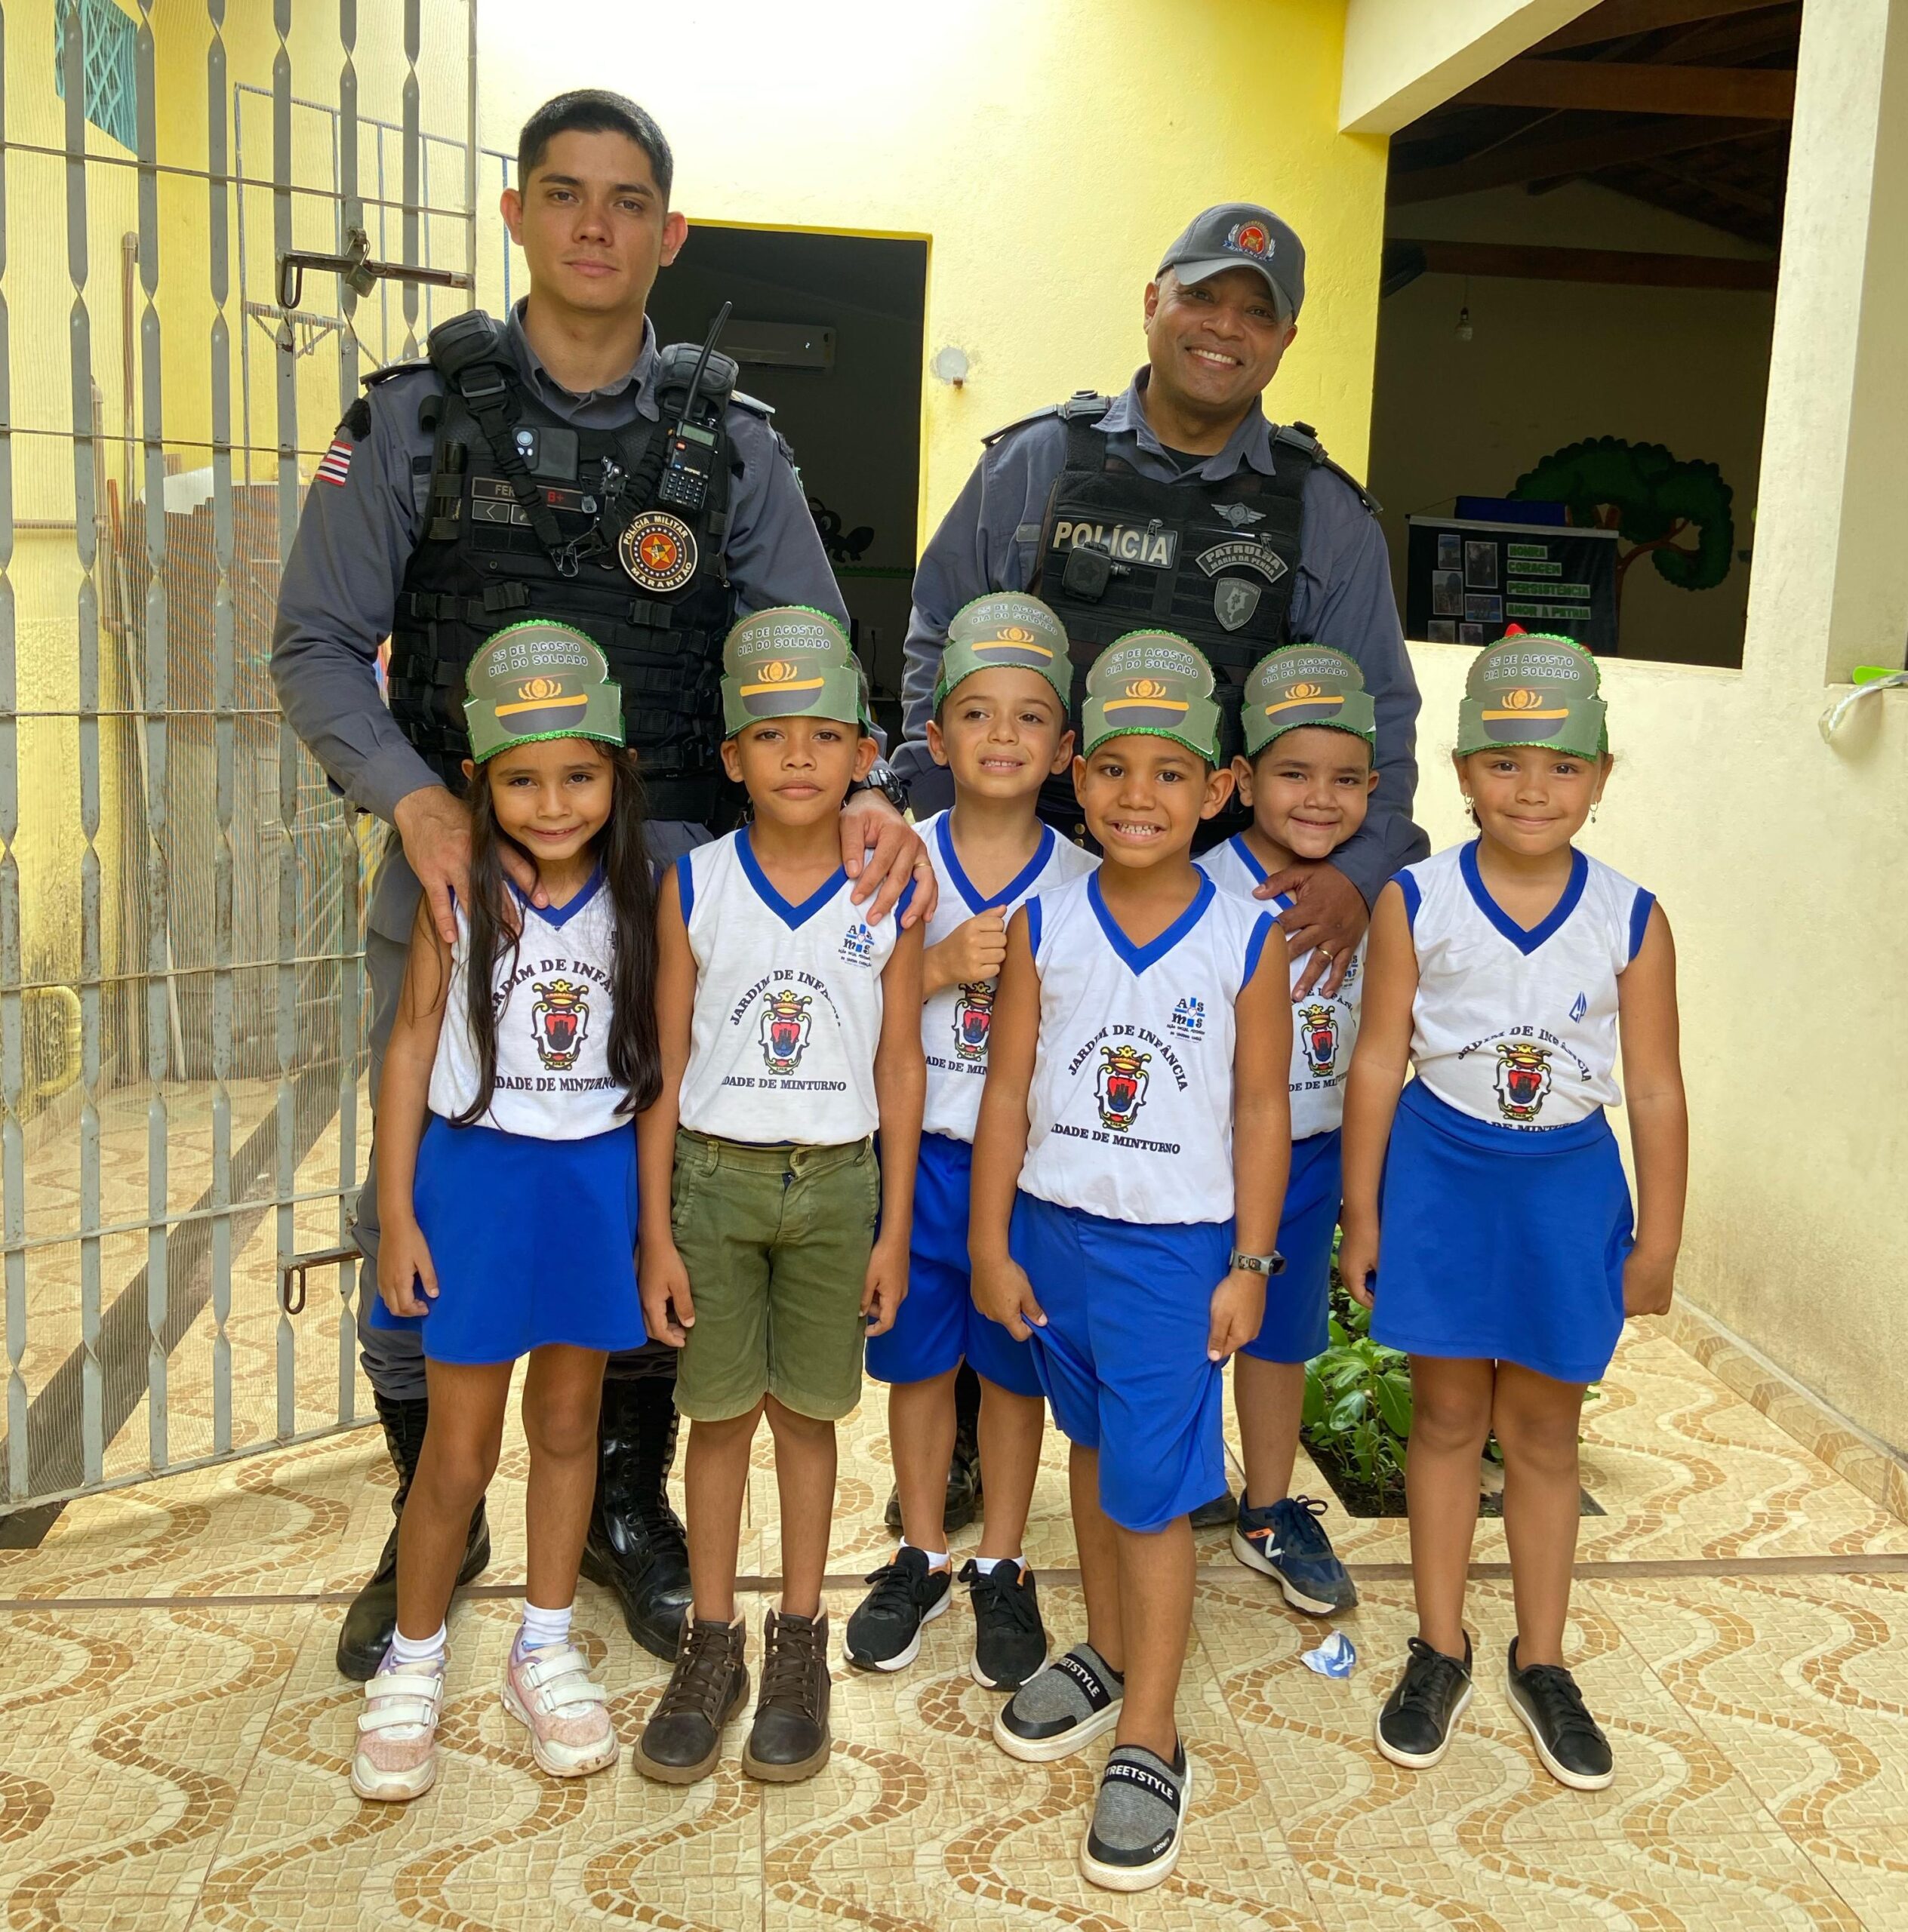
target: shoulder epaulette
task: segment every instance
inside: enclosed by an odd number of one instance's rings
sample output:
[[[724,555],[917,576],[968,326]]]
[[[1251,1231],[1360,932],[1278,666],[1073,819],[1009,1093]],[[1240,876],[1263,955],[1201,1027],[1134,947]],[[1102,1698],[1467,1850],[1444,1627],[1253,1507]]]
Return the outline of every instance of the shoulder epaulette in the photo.
[[[765,420],[771,420],[776,413],[775,406],[741,391],[735,390],[731,393],[729,401]]]
[[[368,389],[399,376],[428,369],[431,366],[427,358],[417,358],[389,363],[360,377],[362,386]]]
[[[1296,421],[1288,424],[1273,426],[1272,438],[1274,445],[1297,451],[1316,467],[1322,468],[1337,477],[1353,491],[1368,512],[1375,515],[1381,512],[1382,506],[1362,482],[1329,457],[1311,425]]]
[[[1091,390],[1078,391],[1064,402],[1044,407],[1000,426],[981,438],[984,446],[989,448],[1014,431],[1042,420],[1057,417],[1064,421],[1096,420],[1111,407],[1111,398]]]

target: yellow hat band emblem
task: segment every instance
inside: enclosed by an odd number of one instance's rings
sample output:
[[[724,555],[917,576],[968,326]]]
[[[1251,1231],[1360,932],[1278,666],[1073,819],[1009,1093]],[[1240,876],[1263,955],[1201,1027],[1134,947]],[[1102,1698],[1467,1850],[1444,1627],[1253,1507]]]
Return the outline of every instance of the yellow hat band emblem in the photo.
[[[1303,696],[1293,695],[1263,706],[1264,715],[1269,717],[1288,709],[1325,706],[1342,706],[1345,701],[1343,694],[1326,694],[1316,690]]]
[[[580,693],[570,695],[539,696],[494,706],[495,715],[500,720],[519,713],[587,707],[588,694]]]
[[[741,685],[740,694],[745,698],[783,692],[791,693],[821,689],[825,681],[822,676],[817,675],[807,679],[777,678]],[[770,669],[782,669],[786,667],[775,666]]]
[[[1486,722],[1528,720],[1552,721],[1562,719],[1570,715],[1568,707],[1534,710],[1521,707],[1514,709],[1484,709],[1480,715]]]

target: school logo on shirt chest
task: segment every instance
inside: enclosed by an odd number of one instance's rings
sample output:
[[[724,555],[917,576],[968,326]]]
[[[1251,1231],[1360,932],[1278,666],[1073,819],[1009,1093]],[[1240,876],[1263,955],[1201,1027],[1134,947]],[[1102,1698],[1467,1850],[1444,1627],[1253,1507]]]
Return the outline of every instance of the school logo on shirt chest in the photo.
[[[1338,1024],[1335,1011],[1330,1005],[1315,1003],[1300,1011],[1300,1038],[1311,1073],[1316,1077],[1327,1077],[1334,1072],[1339,1041]]]
[[[874,946],[873,935],[865,922],[857,921],[849,927],[842,942],[838,956],[845,964],[868,967],[872,962]]]
[[[1171,1017],[1171,1030],[1175,1039],[1199,1042],[1205,1038],[1206,1011],[1204,1002],[1196,996],[1189,995],[1178,1000]]]
[[[1522,1123],[1535,1120],[1553,1083],[1549,1049],[1525,1040],[1498,1043],[1495,1084],[1500,1111],[1508,1119]]]
[[[537,996],[531,1015],[533,1038],[541,1065],[553,1071],[565,1071],[574,1067],[586,1037],[589,1009],[586,987],[559,977],[550,981],[536,983],[534,989]]]
[[[1149,1078],[1147,1069],[1152,1055],[1140,1052],[1128,1041],[1101,1048],[1102,1064],[1096,1071],[1095,1094],[1100,1121],[1107,1128],[1123,1133],[1131,1128],[1144,1101]]]
[[[771,1072],[780,1075],[790,1073],[798,1066],[811,1035],[812,1021],[809,1010],[812,996],[796,992],[792,986],[779,986],[765,998],[759,1034],[765,1062]]]
[[[954,1010],[953,1033],[956,1052],[963,1060],[980,1061],[986,1057],[991,1025],[991,1015],[996,989],[994,983],[984,981],[960,984]]]

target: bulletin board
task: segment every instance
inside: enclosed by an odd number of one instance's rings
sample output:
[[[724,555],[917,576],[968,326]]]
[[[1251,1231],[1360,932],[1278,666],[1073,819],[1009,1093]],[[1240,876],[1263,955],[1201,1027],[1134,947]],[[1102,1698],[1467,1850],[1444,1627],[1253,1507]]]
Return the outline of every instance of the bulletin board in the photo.
[[[1495,641],[1513,622],[1528,629],[1568,636],[1598,654],[1615,654],[1619,650],[1616,576],[1617,532],[1553,525],[1487,522],[1414,515],[1408,518],[1405,631],[1414,640],[1481,645]]]

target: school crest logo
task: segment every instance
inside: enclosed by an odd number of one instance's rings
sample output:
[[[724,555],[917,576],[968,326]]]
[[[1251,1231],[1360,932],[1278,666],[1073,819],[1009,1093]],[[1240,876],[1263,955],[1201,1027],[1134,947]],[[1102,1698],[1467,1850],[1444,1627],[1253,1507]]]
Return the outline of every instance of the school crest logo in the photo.
[[[765,1001],[759,1033],[767,1066],[771,1072],[780,1075],[792,1072],[799,1064],[811,1035],[812,1021],[809,1010],[813,996],[797,993],[792,987],[782,986],[768,994]]]
[[[1130,1041],[1102,1048],[1103,1061],[1096,1074],[1095,1091],[1100,1118],[1106,1128],[1122,1133],[1130,1128],[1144,1100],[1150,1076],[1146,1070],[1152,1055],[1140,1052]]]
[[[1334,1072],[1339,1038],[1337,1022],[1334,1010],[1328,1004],[1314,1003],[1299,1012],[1300,1037],[1311,1073],[1316,1077],[1328,1077]]]
[[[1536,1119],[1553,1082],[1549,1049],[1526,1041],[1500,1042],[1497,1048],[1496,1090],[1500,1112],[1509,1120],[1525,1123]]]
[[[541,1065],[552,1071],[563,1071],[574,1067],[586,1035],[589,1009],[586,987],[559,977],[548,983],[536,983],[534,989],[537,995],[531,1014],[533,1036]]]
[[[845,963],[866,966],[871,960],[874,943],[872,935],[865,922],[858,921],[848,928],[840,947],[839,956]]]
[[[996,989],[993,982],[963,983],[959,988],[954,1013],[953,1034],[956,1051],[960,1058],[971,1062],[986,1060],[991,1028],[991,1015]]]
[[[1182,998],[1175,1006],[1171,1020],[1171,1030],[1175,1038],[1192,1041],[1204,1039],[1205,1011],[1204,1002],[1195,995]]]

